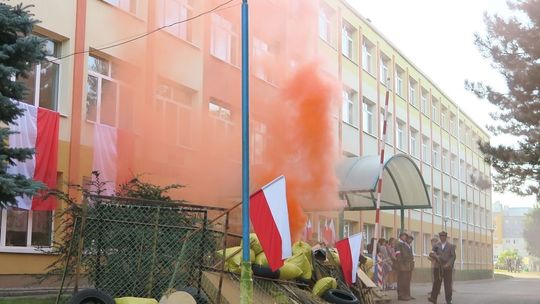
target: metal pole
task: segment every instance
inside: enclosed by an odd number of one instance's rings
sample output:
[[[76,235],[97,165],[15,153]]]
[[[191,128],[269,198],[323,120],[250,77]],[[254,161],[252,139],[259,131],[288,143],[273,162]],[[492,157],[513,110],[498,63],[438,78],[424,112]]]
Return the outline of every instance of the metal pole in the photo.
[[[253,303],[253,286],[250,259],[250,250],[249,229],[250,225],[249,218],[249,161],[249,52],[248,11],[248,4],[247,0],[243,0],[241,12],[242,18],[241,22],[242,28],[242,238],[243,242],[242,255],[241,282],[241,288],[240,303],[245,304]]]
[[[403,206],[402,205],[400,212],[401,221],[400,226],[401,231],[399,232],[404,232],[405,230],[405,210]]]
[[[380,204],[382,193],[383,174],[384,168],[384,159],[386,140],[388,110],[389,96],[388,83],[385,97],[384,116],[383,128],[382,133],[381,139],[380,158],[379,175],[377,185],[376,215],[375,218],[375,228],[373,249],[372,253],[374,272],[376,276],[381,274],[377,274],[377,243],[380,236]]]

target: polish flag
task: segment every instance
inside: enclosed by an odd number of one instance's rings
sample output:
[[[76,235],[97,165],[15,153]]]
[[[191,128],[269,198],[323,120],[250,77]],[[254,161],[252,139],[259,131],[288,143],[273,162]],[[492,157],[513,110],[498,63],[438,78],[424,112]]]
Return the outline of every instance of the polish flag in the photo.
[[[35,148],[35,153],[32,158],[22,162],[16,162],[15,165],[8,168],[8,173],[13,174],[21,174],[28,178],[42,182],[48,189],[55,189],[57,184],[58,145],[59,131],[59,113],[46,109],[36,107],[22,102],[17,105],[24,110],[23,115],[18,117],[10,127],[11,130],[19,133],[9,135],[9,143],[10,147],[26,148]],[[55,210],[56,206],[56,201],[54,197],[50,196],[46,198],[39,194],[33,197],[22,196],[17,198],[17,207],[22,209],[31,210]]]
[[[338,251],[340,261],[345,280],[348,285],[351,285],[356,282],[357,272],[361,248],[362,234],[360,233],[347,238],[336,242],[335,246]]]
[[[312,223],[310,218],[308,218],[308,220],[304,229],[304,240],[308,241],[309,240],[311,239],[313,231],[312,227]]]
[[[327,245],[333,245],[336,239],[336,234],[334,226],[334,222],[333,219],[326,219],[325,222],[324,236],[324,240]]]
[[[286,195],[286,183],[284,175],[276,179],[255,193],[250,198],[250,219],[255,232],[256,233],[267,258],[270,268],[275,271],[284,265],[283,260],[291,256],[292,254],[291,236]]]

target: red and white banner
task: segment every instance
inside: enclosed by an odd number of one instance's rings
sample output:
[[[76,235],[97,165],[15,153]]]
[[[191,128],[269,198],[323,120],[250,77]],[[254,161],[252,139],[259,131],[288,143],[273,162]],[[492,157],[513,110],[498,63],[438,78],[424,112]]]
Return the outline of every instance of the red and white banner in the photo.
[[[33,157],[8,168],[8,172],[12,174],[21,174],[28,178],[43,182],[50,189],[55,189],[57,184],[58,145],[59,131],[59,113],[42,108],[38,108],[25,103],[19,103],[19,108],[23,108],[24,112],[22,116],[18,117],[10,127],[11,130],[19,133],[10,135],[9,140],[10,147],[27,148],[35,148],[35,153]],[[50,196],[46,198],[41,195],[37,195],[32,198],[25,196],[17,198],[17,207],[23,209],[30,210],[54,210],[56,207],[56,201],[54,197]]]
[[[303,234],[303,238],[306,242],[307,241],[311,240],[313,232],[312,224],[311,219],[312,218],[308,218],[308,220],[304,229]]]
[[[338,251],[339,257],[345,280],[348,285],[351,285],[356,282],[357,273],[361,248],[362,234],[357,234],[345,239],[336,242],[335,246]]]
[[[250,198],[250,217],[254,230],[257,235],[268,261],[270,268],[274,271],[283,266],[283,260],[291,256],[292,252],[291,236],[286,195],[286,183],[284,175],[276,179],[255,193]]]
[[[106,125],[96,123],[94,127],[94,139],[93,144],[94,148],[93,153],[93,171],[99,171],[100,175],[100,181],[108,183],[105,186],[105,192],[101,195],[113,195],[115,191],[117,179],[117,173],[118,153],[117,149],[118,133],[116,128]]]
[[[332,245],[335,243],[336,239],[337,238],[333,219],[326,219],[325,221],[325,225],[323,235],[324,242],[328,245]]]

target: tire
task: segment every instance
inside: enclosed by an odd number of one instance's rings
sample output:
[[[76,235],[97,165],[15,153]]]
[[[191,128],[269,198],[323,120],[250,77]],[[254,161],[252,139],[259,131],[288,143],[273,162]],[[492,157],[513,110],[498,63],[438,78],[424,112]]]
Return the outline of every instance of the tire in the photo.
[[[330,303],[337,304],[359,304],[361,303],[355,295],[348,291],[339,289],[330,289],[324,293],[322,298],[328,302]]]
[[[73,295],[67,304],[116,304],[113,298],[107,294],[103,292],[96,289],[87,289],[80,291]]]
[[[179,291],[183,291],[189,293],[195,299],[198,304],[207,304],[211,303],[208,298],[204,291],[202,290],[201,289],[199,293],[199,289],[195,287],[187,287],[177,290]]]
[[[266,278],[275,279],[279,279],[280,274],[279,270],[275,271],[276,272],[273,271],[268,267],[253,264],[252,267],[253,274],[257,276]]]

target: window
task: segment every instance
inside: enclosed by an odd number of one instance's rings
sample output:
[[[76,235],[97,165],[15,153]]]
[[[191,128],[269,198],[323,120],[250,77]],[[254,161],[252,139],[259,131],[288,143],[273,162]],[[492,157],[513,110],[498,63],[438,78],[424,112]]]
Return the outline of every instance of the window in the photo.
[[[474,224],[474,219],[473,208],[472,203],[468,203],[467,214],[467,222],[470,224]]]
[[[413,242],[412,240],[411,246],[413,253],[413,255],[417,255],[418,251],[417,243],[418,244],[420,242],[419,237],[419,233],[417,232],[411,232],[412,238],[413,236]]]
[[[433,122],[437,123],[437,124],[439,123],[438,118],[438,101],[435,99],[433,99],[432,102],[432,115],[431,117]]]
[[[355,28],[351,25],[345,21],[343,22],[342,35],[342,54],[352,60],[354,60],[354,43],[356,32]]]
[[[92,55],[90,55],[88,59],[87,97],[86,100],[86,119],[91,122],[108,125],[113,127],[117,127],[117,117],[119,98],[118,81],[111,76],[115,74],[116,66],[109,61]]]
[[[423,136],[422,139],[422,159],[426,164],[430,164],[429,139],[426,138],[428,137]]]
[[[258,78],[271,83],[276,83],[276,80],[274,76],[270,67],[273,60],[277,54],[277,47],[274,45],[270,45],[266,42],[254,36],[253,41],[253,56],[256,60],[254,66],[254,73]]]
[[[59,43],[45,38],[44,46],[47,61],[43,61],[37,64],[33,65],[32,70],[28,73],[28,77],[24,78],[21,77],[17,80],[24,82],[28,90],[27,93],[21,101],[35,106],[57,111],[58,107],[59,68],[59,61],[53,61],[60,56],[59,47]]]
[[[267,128],[265,124],[258,121],[252,119],[250,125],[251,147],[250,151],[251,155],[251,159],[254,164],[262,164],[263,160],[263,156],[265,145],[265,141]]]
[[[428,105],[428,94],[426,90],[422,89],[421,96],[421,112],[427,116],[429,116]]]
[[[416,107],[418,106],[417,103],[417,82],[412,79],[412,77],[409,81],[409,101],[411,104],[412,105]]]
[[[363,226],[363,230],[362,232],[364,240],[366,240],[365,242],[361,242],[365,244],[366,247],[370,242],[371,238],[375,237],[374,236],[374,234],[375,226],[371,224],[364,224]],[[365,246],[364,248],[366,248]]]
[[[450,175],[454,177],[456,177],[457,169],[457,161],[456,156],[452,154],[450,160]]]
[[[410,154],[415,157],[418,157],[418,133],[419,132],[411,128],[410,133]]]
[[[440,215],[442,210],[441,206],[441,202],[439,198],[440,198],[440,191],[438,190],[434,190],[433,197],[433,202],[434,212],[435,214]]]
[[[381,53],[380,72],[380,82],[385,86],[387,86],[387,83],[389,83],[389,79],[390,75],[389,70],[390,59],[385,55]]]
[[[423,237],[423,255],[427,256],[431,251],[432,248],[431,243],[431,238],[430,234],[424,234]]]
[[[392,125],[393,125],[392,114],[388,112],[387,119],[386,139],[386,143],[391,144],[392,144],[393,132],[392,134],[393,130]],[[380,124],[380,138],[382,139],[383,132],[384,116],[384,110],[385,109],[381,108],[380,113],[379,126]]]
[[[354,126],[357,126],[356,117],[355,105],[356,93],[353,91],[349,89],[345,89],[343,90],[342,113],[342,120],[347,123]]]
[[[466,200],[461,200],[461,216],[461,220],[462,222],[466,222],[468,214],[467,209],[467,205],[465,201]]]
[[[403,97],[404,93],[403,88],[403,77],[404,71],[398,66],[396,66],[395,78],[396,84],[396,92],[399,96]]]
[[[211,40],[210,53],[214,56],[226,62],[236,66],[239,66],[239,53],[238,36],[231,22],[218,14],[212,13],[212,23]]]
[[[191,113],[193,97],[194,92],[187,88],[168,80],[162,79],[158,79],[156,97],[156,104],[157,110],[161,115],[162,121],[166,127],[164,131],[168,133],[167,137],[171,139],[171,145],[190,146],[191,142],[191,136],[190,128],[192,124],[191,121]]]
[[[441,154],[442,161],[441,162],[441,168],[444,173],[448,173],[449,169],[448,160],[448,153],[444,148]]]
[[[447,218],[451,218],[452,205],[450,204],[449,199],[449,194],[445,193],[443,195],[443,199],[444,217]]]
[[[215,99],[211,99],[208,105],[209,115],[214,118],[212,124],[214,134],[216,134],[216,138],[220,138],[221,140],[226,141],[232,136],[233,122],[232,111],[229,105],[221,101]]]
[[[440,168],[439,157],[439,146],[435,144],[433,146],[433,156],[432,163],[435,168]]]
[[[445,107],[442,107],[441,110],[441,127],[444,129],[448,130],[448,127],[447,122],[448,124],[446,117],[447,119],[447,111]]]
[[[375,134],[374,127],[374,119],[373,114],[374,104],[365,98],[364,97],[363,106],[363,130],[368,133],[373,135]]]
[[[103,0],[106,2],[113,5],[118,7],[132,14],[136,14],[137,5],[137,1],[135,0]]]
[[[452,135],[456,135],[456,129],[455,116],[452,114],[450,114],[449,123],[449,131]]]
[[[0,247],[47,247],[51,246],[52,239],[53,215],[52,211],[47,211],[25,210],[11,207],[0,210]]]
[[[368,40],[364,37],[362,45],[362,66],[364,70],[371,74],[373,74],[373,59],[374,45]]]
[[[319,37],[323,40],[332,45],[334,40],[332,35],[333,21],[335,14],[334,10],[327,5],[321,1],[321,6],[319,12]]]
[[[405,150],[406,149],[405,144],[405,136],[404,131],[405,125],[403,121],[397,120],[396,138],[396,142],[397,148],[401,150]]]
[[[179,22],[193,17],[193,8],[196,0],[163,0],[157,12],[160,26],[166,26],[165,30],[173,35],[189,42],[192,42],[193,28],[192,30],[193,23],[187,22]],[[179,24],[172,25],[172,24],[177,23]]]
[[[459,219],[459,206],[457,202],[457,197],[453,196],[452,199],[452,207],[453,211],[452,218],[455,219]]]
[[[466,173],[466,165],[464,161],[462,160],[460,160],[460,180],[464,182],[468,181],[467,180]]]

